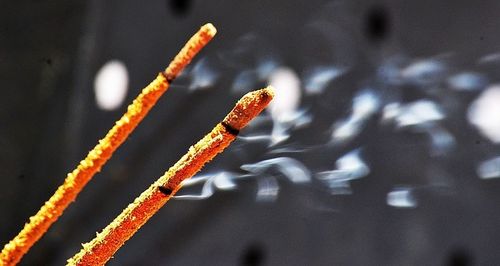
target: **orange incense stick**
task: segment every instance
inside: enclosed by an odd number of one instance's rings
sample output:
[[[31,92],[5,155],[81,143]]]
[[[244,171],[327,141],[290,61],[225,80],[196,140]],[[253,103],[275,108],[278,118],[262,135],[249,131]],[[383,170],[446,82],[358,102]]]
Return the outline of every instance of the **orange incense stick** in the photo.
[[[240,99],[236,105],[223,121],[216,125],[213,130],[193,146],[189,150],[185,155],[162,176],[130,204],[100,233],[89,243],[83,244],[83,248],[75,256],[68,260],[68,265],[104,265],[122,245],[180,189],[182,181],[191,177],[201,169],[203,165],[225,149],[236,137],[239,131],[264,109],[273,98],[272,87],[263,89],[248,93]]]
[[[90,151],[85,159],[80,162],[76,169],[69,173],[63,183],[54,194],[28,222],[15,238],[5,245],[0,255],[0,265],[16,265],[22,257],[31,247],[48,229],[58,218],[88,182],[96,172],[98,172],[119,146],[129,135],[150,110],[164,92],[168,89],[169,85],[192,59],[216,34],[216,30],[212,24],[206,24],[194,35],[190,39],[175,57],[166,70],[160,73],[139,95],[128,108],[126,113],[120,118],[103,139]]]

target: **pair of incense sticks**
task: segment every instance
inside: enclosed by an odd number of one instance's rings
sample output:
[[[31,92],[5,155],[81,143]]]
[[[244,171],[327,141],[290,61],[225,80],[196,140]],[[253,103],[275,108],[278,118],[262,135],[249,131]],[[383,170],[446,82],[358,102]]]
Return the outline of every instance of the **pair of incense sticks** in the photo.
[[[146,190],[93,240],[87,244],[83,244],[83,249],[72,258],[68,260],[68,265],[101,265],[107,262],[118,249],[155,213],[180,189],[180,185],[183,180],[191,177],[202,168],[204,164],[221,152],[235,139],[239,131],[244,127],[268,105],[274,95],[271,87],[245,94],[231,112],[208,134],[201,140],[189,149],[188,153],[184,156],[161,177]],[[212,24],[206,24],[193,36],[189,40],[166,69],[157,76],[139,95],[128,108],[126,113],[120,118],[107,134],[67,177],[54,194],[29,221],[14,239],[5,245],[0,255],[0,265],[16,265],[31,247],[48,229],[58,218],[88,182],[94,174],[98,172],[118,147],[122,143],[145,116],[163,93],[168,89],[169,85],[192,59],[216,34],[216,30]]]

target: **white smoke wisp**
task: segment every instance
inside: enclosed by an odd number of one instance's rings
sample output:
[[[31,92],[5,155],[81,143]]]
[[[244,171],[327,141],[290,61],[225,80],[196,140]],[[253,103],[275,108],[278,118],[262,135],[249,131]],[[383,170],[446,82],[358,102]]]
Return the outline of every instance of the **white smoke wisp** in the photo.
[[[402,128],[409,127],[420,128],[425,127],[431,123],[444,119],[445,115],[440,106],[431,100],[423,99],[405,104],[393,103],[388,104],[383,108],[382,123],[394,122],[397,128]]]
[[[345,68],[333,66],[318,66],[306,71],[304,77],[304,87],[307,95],[315,95],[322,94],[330,83],[337,78],[344,74],[348,70]]]
[[[478,166],[476,171],[478,175],[481,179],[487,179],[500,178],[500,157],[495,157],[481,162]]]
[[[432,59],[419,60],[415,61],[402,70],[400,75],[403,79],[411,84],[422,86],[424,87],[434,85],[441,81],[445,77],[447,70],[447,65],[440,60],[430,58]]]
[[[174,199],[183,200],[199,200],[206,199],[212,196],[216,191],[221,190],[223,191],[228,190],[233,190],[237,188],[237,184],[236,184],[234,179],[246,177],[244,176],[229,172],[224,171],[217,173],[197,176],[187,179],[182,182],[182,188],[176,196],[174,196]],[[191,193],[187,192],[188,189],[196,187],[197,186],[202,186],[200,193]]]
[[[276,158],[270,159],[251,164],[244,164],[240,168],[251,173],[255,175],[260,175],[272,168],[274,168],[278,171],[284,176],[294,183],[305,183],[311,181],[311,174],[308,168],[304,166],[301,162],[295,159],[288,157],[278,157]]]
[[[352,111],[349,117],[342,121],[337,122],[333,125],[333,129],[332,133],[331,138],[332,143],[340,143],[345,142],[353,138],[359,134],[362,130],[366,122],[379,108],[380,103],[379,99],[372,90],[366,89],[357,94],[353,100]]]
[[[413,190],[412,188],[402,187],[397,187],[388,193],[387,196],[386,201],[387,205],[398,208],[414,208],[418,206],[418,203]]]
[[[188,87],[190,91],[193,91],[207,89],[213,87],[215,83],[219,77],[219,71],[216,70],[214,66],[213,67],[207,57],[202,59],[196,62],[196,63],[189,73],[191,81],[190,85]]]
[[[333,170],[320,172],[315,175],[320,180],[326,183],[330,190],[331,194],[350,194],[352,193],[349,182],[366,176],[370,173],[370,169],[368,166],[361,158],[359,149],[356,149],[339,158],[335,164],[336,168]]]

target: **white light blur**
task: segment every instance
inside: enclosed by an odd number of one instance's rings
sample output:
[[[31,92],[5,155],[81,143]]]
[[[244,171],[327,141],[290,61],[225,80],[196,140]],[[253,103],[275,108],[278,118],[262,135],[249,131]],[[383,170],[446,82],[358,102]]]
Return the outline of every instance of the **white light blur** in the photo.
[[[319,94],[323,93],[328,84],[338,77],[345,73],[345,69],[333,66],[322,66],[320,67],[315,67],[310,70],[306,71],[305,78],[305,83],[304,87],[305,87],[306,94],[313,95]]]
[[[415,197],[411,188],[396,188],[387,194],[387,196],[386,201],[389,206],[400,208],[413,208],[417,207],[417,201]]]
[[[453,89],[460,91],[472,91],[480,89],[487,84],[487,78],[482,75],[478,73],[470,72],[464,72],[451,76],[448,80],[448,85]]]
[[[288,157],[279,157],[270,159],[251,164],[244,164],[240,168],[253,174],[259,175],[263,173],[272,167],[274,167],[292,182],[295,183],[300,183],[309,182],[311,178],[310,171],[299,161],[295,159]]]
[[[379,98],[370,90],[364,90],[356,96],[353,100],[352,112],[350,116],[346,119],[340,122],[336,122],[333,127],[332,138],[333,143],[343,142],[348,140],[352,138],[360,133],[367,119],[368,119],[378,110],[379,106]]]
[[[100,109],[110,111],[119,108],[123,103],[126,97],[128,89],[129,77],[126,67],[123,62],[116,60],[111,60],[104,64],[97,73],[94,82],[94,87],[95,97],[97,105]]]
[[[268,109],[270,112],[273,120],[280,122],[285,122],[290,120],[300,104],[301,93],[300,86],[300,81],[296,73],[291,68],[281,67],[271,73],[268,84],[274,87],[275,97],[270,103]]]
[[[500,85],[493,85],[488,88],[480,94],[480,96],[469,106],[467,117],[470,123],[478,129],[482,135],[486,137],[495,143],[500,143]]]
[[[441,120],[445,118],[444,114],[440,107],[434,102],[429,100],[419,100],[417,101],[400,106],[396,115],[395,118],[396,125],[399,127],[416,126],[424,124],[435,121]],[[394,109],[390,111],[392,111],[394,116],[396,110]]]
[[[401,75],[403,79],[417,85],[421,85],[423,86],[430,85],[437,82],[444,76],[446,69],[445,64],[440,61],[436,59],[427,59],[425,60],[419,60],[411,64],[405,68],[401,71]]]
[[[477,172],[478,176],[482,179],[486,179],[499,178],[500,176],[500,157],[495,157],[481,162],[477,168]]]
[[[213,86],[217,80],[219,76],[217,71],[210,65],[207,58],[203,58],[196,63],[190,73],[191,82],[188,89],[192,91],[205,89],[209,88]]]
[[[396,102],[392,102],[385,105],[382,111],[382,115],[381,120],[384,124],[385,123],[392,121],[395,121],[399,114],[400,114],[401,108],[400,104]]]
[[[478,63],[483,64],[493,63],[497,63],[500,62],[500,53],[492,53],[481,57],[478,61]]]
[[[317,178],[323,181],[327,184],[330,189],[332,194],[350,194],[351,192],[350,186],[349,182],[353,180],[361,178],[367,176],[370,172],[368,165],[361,159],[360,154],[360,150],[359,149],[352,151],[338,159],[335,164],[336,168],[334,170],[326,171],[321,172],[317,173]]]
[[[300,81],[296,73],[291,68],[281,67],[276,69],[270,74],[268,83],[275,88],[275,96],[267,109],[270,113],[273,121],[273,127],[270,138],[271,142],[271,146],[288,139],[289,135],[288,131],[299,123],[303,125],[304,121],[300,118],[306,118],[306,124],[307,122],[307,117],[302,113],[298,109],[301,97]]]
[[[279,190],[279,186],[277,180],[273,177],[265,177],[257,180],[257,187],[258,185],[257,191],[256,200],[260,202],[271,202],[276,200],[278,196]]]

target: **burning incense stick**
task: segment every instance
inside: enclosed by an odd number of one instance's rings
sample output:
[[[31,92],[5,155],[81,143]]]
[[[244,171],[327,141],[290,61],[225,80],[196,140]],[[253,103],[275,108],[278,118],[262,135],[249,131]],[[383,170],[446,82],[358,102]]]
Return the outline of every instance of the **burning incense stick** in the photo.
[[[120,118],[103,139],[90,151],[85,159],[81,161],[75,170],[68,174],[64,182],[55,193],[25,225],[21,232],[4,247],[0,256],[0,265],[16,265],[22,257],[59,217],[65,209],[75,198],[96,172],[98,172],[118,147],[128,136],[149,111],[163,93],[168,89],[169,85],[192,59],[216,34],[216,30],[212,24],[206,24],[193,36],[189,40],[166,69],[158,75],[154,81],[150,83],[128,107],[127,112]]]
[[[236,137],[239,131],[264,109],[273,98],[273,88],[269,87],[246,94],[241,98],[233,109],[213,130],[197,143],[173,166],[136,199],[100,233],[90,242],[83,245],[82,249],[72,258],[68,260],[68,265],[102,265],[107,262],[120,247],[153,215],[179,190],[182,181],[191,177],[201,169],[203,165],[225,149]]]

